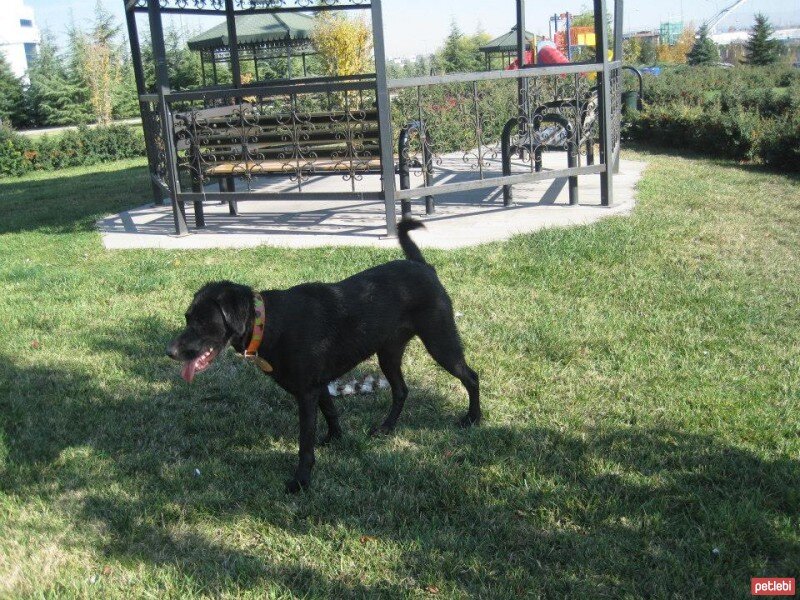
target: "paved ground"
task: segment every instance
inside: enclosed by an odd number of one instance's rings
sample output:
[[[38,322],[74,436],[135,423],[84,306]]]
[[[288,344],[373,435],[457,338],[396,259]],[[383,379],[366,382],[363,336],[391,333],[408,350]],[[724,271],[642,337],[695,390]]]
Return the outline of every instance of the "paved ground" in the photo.
[[[171,208],[148,205],[104,218],[98,224],[106,248],[167,248],[176,249],[234,247],[246,247],[264,244],[289,247],[313,247],[334,245],[393,246],[397,242],[385,239],[385,216],[383,202],[315,202],[299,199],[296,194],[296,185],[286,178],[257,179],[262,190],[286,192],[287,200],[239,202],[240,216],[231,217],[226,204],[206,203],[206,228],[195,230],[191,204],[186,205],[191,234],[181,237],[175,236]],[[423,247],[456,248],[509,238],[514,235],[544,228],[591,223],[607,216],[630,213],[635,203],[635,188],[646,163],[622,160],[619,174],[614,177],[615,205],[610,208],[600,206],[599,174],[579,177],[580,206],[568,206],[567,179],[552,180],[514,186],[514,206],[503,207],[501,188],[437,196],[436,214],[425,215],[423,199],[413,201],[413,215],[426,221],[427,229],[414,233],[415,240]],[[478,174],[458,156],[447,156],[437,168],[435,183],[453,182],[476,178]],[[313,178],[303,189],[318,191],[347,191],[352,184],[335,175]],[[359,191],[379,191],[380,181],[377,175],[368,175],[356,184]],[[565,153],[545,154],[544,168],[556,169],[565,167]],[[491,161],[484,174],[491,177],[499,174],[499,161]],[[513,170],[521,172],[528,167],[519,162]],[[421,177],[412,177],[412,187],[419,185]]]

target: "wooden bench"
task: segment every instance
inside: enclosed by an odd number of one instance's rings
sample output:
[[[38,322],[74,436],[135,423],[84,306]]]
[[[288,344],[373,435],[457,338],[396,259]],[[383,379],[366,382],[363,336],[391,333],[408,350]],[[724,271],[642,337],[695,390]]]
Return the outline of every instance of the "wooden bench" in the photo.
[[[301,191],[303,181],[312,176],[339,175],[352,181],[352,185],[365,174],[381,174],[380,134],[377,109],[280,113],[261,111],[253,104],[244,103],[175,114],[173,118],[180,168],[191,175],[193,192],[202,191],[204,181],[218,179],[221,192],[235,192],[235,176],[290,176]],[[401,187],[408,184],[408,178],[402,177],[411,168],[421,168],[421,161],[408,152],[409,132],[417,124],[411,124],[401,130],[399,154],[395,158],[395,172],[401,172]],[[195,202],[196,227],[204,227],[202,202]],[[238,215],[236,199],[229,200],[229,214]]]

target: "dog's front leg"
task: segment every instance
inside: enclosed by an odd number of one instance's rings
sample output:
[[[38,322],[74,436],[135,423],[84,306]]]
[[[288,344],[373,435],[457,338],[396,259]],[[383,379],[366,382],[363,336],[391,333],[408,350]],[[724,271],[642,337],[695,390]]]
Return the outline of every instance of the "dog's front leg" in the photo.
[[[319,391],[314,391],[301,394],[296,396],[299,410],[299,462],[294,477],[287,482],[287,492],[296,493],[301,489],[309,486],[311,477],[311,471],[315,462],[314,449],[316,430],[316,425]]]

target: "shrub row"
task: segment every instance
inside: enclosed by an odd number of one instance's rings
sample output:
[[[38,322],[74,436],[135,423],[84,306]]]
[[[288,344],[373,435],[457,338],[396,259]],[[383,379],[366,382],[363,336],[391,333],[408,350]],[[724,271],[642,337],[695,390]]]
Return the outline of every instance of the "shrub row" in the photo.
[[[659,77],[647,77],[645,81],[645,111],[626,116],[626,135],[630,138],[662,147],[694,150],[707,155],[760,162],[778,169],[800,172],[800,73],[796,69],[744,67],[725,69],[717,67],[683,67],[667,71]]]
[[[779,169],[800,172],[800,114],[768,118],[755,112],[710,110],[694,107],[674,105],[665,107],[649,107],[644,111],[628,116],[625,130],[627,137],[661,147],[696,151],[707,155],[739,160],[758,161]]]
[[[36,170],[52,170],[68,167],[94,165],[110,161],[146,155],[142,132],[138,127],[113,126],[90,128],[84,126],[53,136],[46,135],[36,138],[22,136],[7,128],[0,127],[0,177],[18,176]]]

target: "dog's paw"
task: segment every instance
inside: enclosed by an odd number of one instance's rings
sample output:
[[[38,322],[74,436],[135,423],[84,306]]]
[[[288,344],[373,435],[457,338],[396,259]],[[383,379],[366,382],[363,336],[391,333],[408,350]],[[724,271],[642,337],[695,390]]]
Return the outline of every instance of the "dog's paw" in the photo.
[[[473,416],[468,413],[458,421],[458,426],[461,428],[467,428],[478,425],[481,419],[481,415],[480,414]]]
[[[327,434],[318,441],[317,446],[323,446],[327,445],[336,440],[341,439],[343,434],[341,428],[333,431],[329,430]]]
[[[286,482],[286,489],[287,493],[295,494],[304,489],[306,489],[309,487],[310,481],[308,480],[303,481],[296,478],[292,478]]]
[[[395,429],[384,424],[370,428],[369,435],[370,437],[374,437],[385,436],[390,435],[393,431]]]

